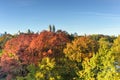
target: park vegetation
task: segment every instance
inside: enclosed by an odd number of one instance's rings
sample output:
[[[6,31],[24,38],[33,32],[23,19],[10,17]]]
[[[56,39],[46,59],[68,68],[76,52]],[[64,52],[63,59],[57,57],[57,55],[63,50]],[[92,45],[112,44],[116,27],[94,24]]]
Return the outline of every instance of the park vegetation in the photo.
[[[120,36],[111,36],[99,34],[88,35],[84,35],[70,34],[68,32],[60,30],[55,31],[55,26],[53,25],[54,26],[49,25],[49,30],[43,30],[42,32],[36,33],[35,33],[30,30],[27,31],[27,33],[21,33],[13,35],[9,34],[5,34],[0,37],[0,80],[119,80],[120,78]]]

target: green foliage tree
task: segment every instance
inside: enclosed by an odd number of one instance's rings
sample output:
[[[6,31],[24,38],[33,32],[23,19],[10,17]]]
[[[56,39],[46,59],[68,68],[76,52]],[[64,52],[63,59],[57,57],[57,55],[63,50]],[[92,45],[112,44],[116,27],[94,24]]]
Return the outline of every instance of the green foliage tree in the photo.
[[[29,28],[27,31],[27,34],[32,34],[33,33]]]
[[[43,58],[41,62],[40,62],[38,66],[32,65],[32,64],[29,66],[28,67],[29,72],[27,76],[23,77],[17,77],[17,80],[32,80],[30,79],[35,80],[61,80],[61,76],[57,73],[59,71],[55,70],[54,71],[55,65],[55,59],[51,59],[47,57],[45,58]]]
[[[105,39],[101,39],[99,42],[100,46],[98,53],[94,54],[92,58],[88,59],[87,58],[84,62],[83,60],[82,67],[83,65],[83,70],[78,71],[78,74],[79,78],[77,79],[86,80],[118,80],[120,79],[118,73],[117,74],[116,69],[114,63],[115,62],[114,59],[113,53],[111,51],[110,44],[109,46],[110,43],[106,41],[105,43]]]
[[[49,25],[49,26],[49,30],[51,33],[52,29],[51,25]]]
[[[3,49],[7,41],[11,39],[12,37],[13,39],[13,36],[9,34],[6,34],[0,37],[0,50]]]
[[[117,71],[120,72],[120,36],[118,36],[114,41],[112,48],[112,51],[115,57],[115,63]]]
[[[92,34],[94,35],[89,35],[90,38],[94,40],[98,41],[102,38],[104,38],[108,40],[109,42],[113,42],[115,38],[116,40],[116,37],[115,36],[111,36],[100,34]]]
[[[55,32],[55,25],[53,25],[53,32]]]
[[[60,59],[59,57],[59,62],[57,61],[55,66],[53,70],[54,70],[55,73],[60,74],[58,75],[62,78],[59,80],[72,80],[77,76],[76,71],[79,70],[75,61],[72,61],[65,57],[61,57]]]

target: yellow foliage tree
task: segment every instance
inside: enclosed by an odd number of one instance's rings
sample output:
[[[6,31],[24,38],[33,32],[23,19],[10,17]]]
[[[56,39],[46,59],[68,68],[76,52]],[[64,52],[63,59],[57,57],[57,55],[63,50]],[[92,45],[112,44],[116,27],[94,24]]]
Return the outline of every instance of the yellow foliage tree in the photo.
[[[64,50],[65,55],[71,60],[75,61],[80,62],[86,58],[91,58],[93,54],[97,52],[98,48],[98,43],[95,41],[86,36],[85,36],[78,38],[73,41],[71,42],[73,43],[68,43],[66,48]]]

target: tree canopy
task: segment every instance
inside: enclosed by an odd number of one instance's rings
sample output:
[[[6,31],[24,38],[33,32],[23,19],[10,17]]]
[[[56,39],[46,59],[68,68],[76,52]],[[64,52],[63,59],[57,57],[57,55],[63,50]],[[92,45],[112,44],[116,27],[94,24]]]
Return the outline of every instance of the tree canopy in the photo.
[[[73,35],[68,33],[68,32],[60,30],[55,31],[55,25],[51,26],[50,24],[49,29],[51,30],[47,31],[45,30],[39,33],[35,33],[28,29],[27,33],[22,32],[22,33],[15,35],[6,34],[0,37],[0,79],[7,80],[119,80],[120,78],[120,36],[116,37],[115,36],[101,35],[96,34],[92,35]]]

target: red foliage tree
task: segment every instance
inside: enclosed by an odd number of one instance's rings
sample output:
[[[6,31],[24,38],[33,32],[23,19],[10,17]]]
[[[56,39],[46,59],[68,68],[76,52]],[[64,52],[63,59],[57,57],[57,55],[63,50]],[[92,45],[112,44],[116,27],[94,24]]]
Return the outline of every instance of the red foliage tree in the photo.
[[[38,36],[35,34],[22,34],[20,35],[16,37],[11,39],[12,40],[7,41],[7,44],[6,42],[5,47],[3,51],[4,51],[2,57],[1,55],[1,59],[0,66],[2,67],[2,71],[5,71],[3,72],[8,73],[8,77],[10,73],[11,77],[13,75],[21,74],[19,73],[21,72],[24,65],[22,61],[22,56],[21,56],[29,46],[30,42],[35,38]]]
[[[56,33],[52,32],[44,31],[42,32],[41,32],[39,36],[31,42],[31,43],[28,49],[27,48],[28,53],[30,53],[30,55],[28,54],[29,55],[25,55],[28,57],[24,59],[28,59],[27,58],[29,59],[24,62],[28,61],[32,63],[38,64],[36,63],[44,57],[47,56],[51,57],[55,57],[59,56],[59,57],[63,55],[62,52],[63,54],[63,49],[65,46],[68,41],[69,43],[69,40],[68,35],[63,32]]]
[[[17,37],[13,38],[6,43],[4,50],[4,52],[1,58],[1,62],[0,64],[2,68],[3,71],[7,73],[8,73],[8,78],[12,76],[13,77],[17,75],[18,76],[24,76],[26,72],[26,70],[25,66],[26,66],[32,63],[33,64],[37,64],[42,58],[46,56],[53,57],[59,57],[63,56],[63,49],[65,46],[68,41],[69,43],[69,39],[67,34],[61,31],[61,32],[54,33],[56,32],[54,32],[45,31],[41,32],[38,36],[38,34],[22,34]]]

